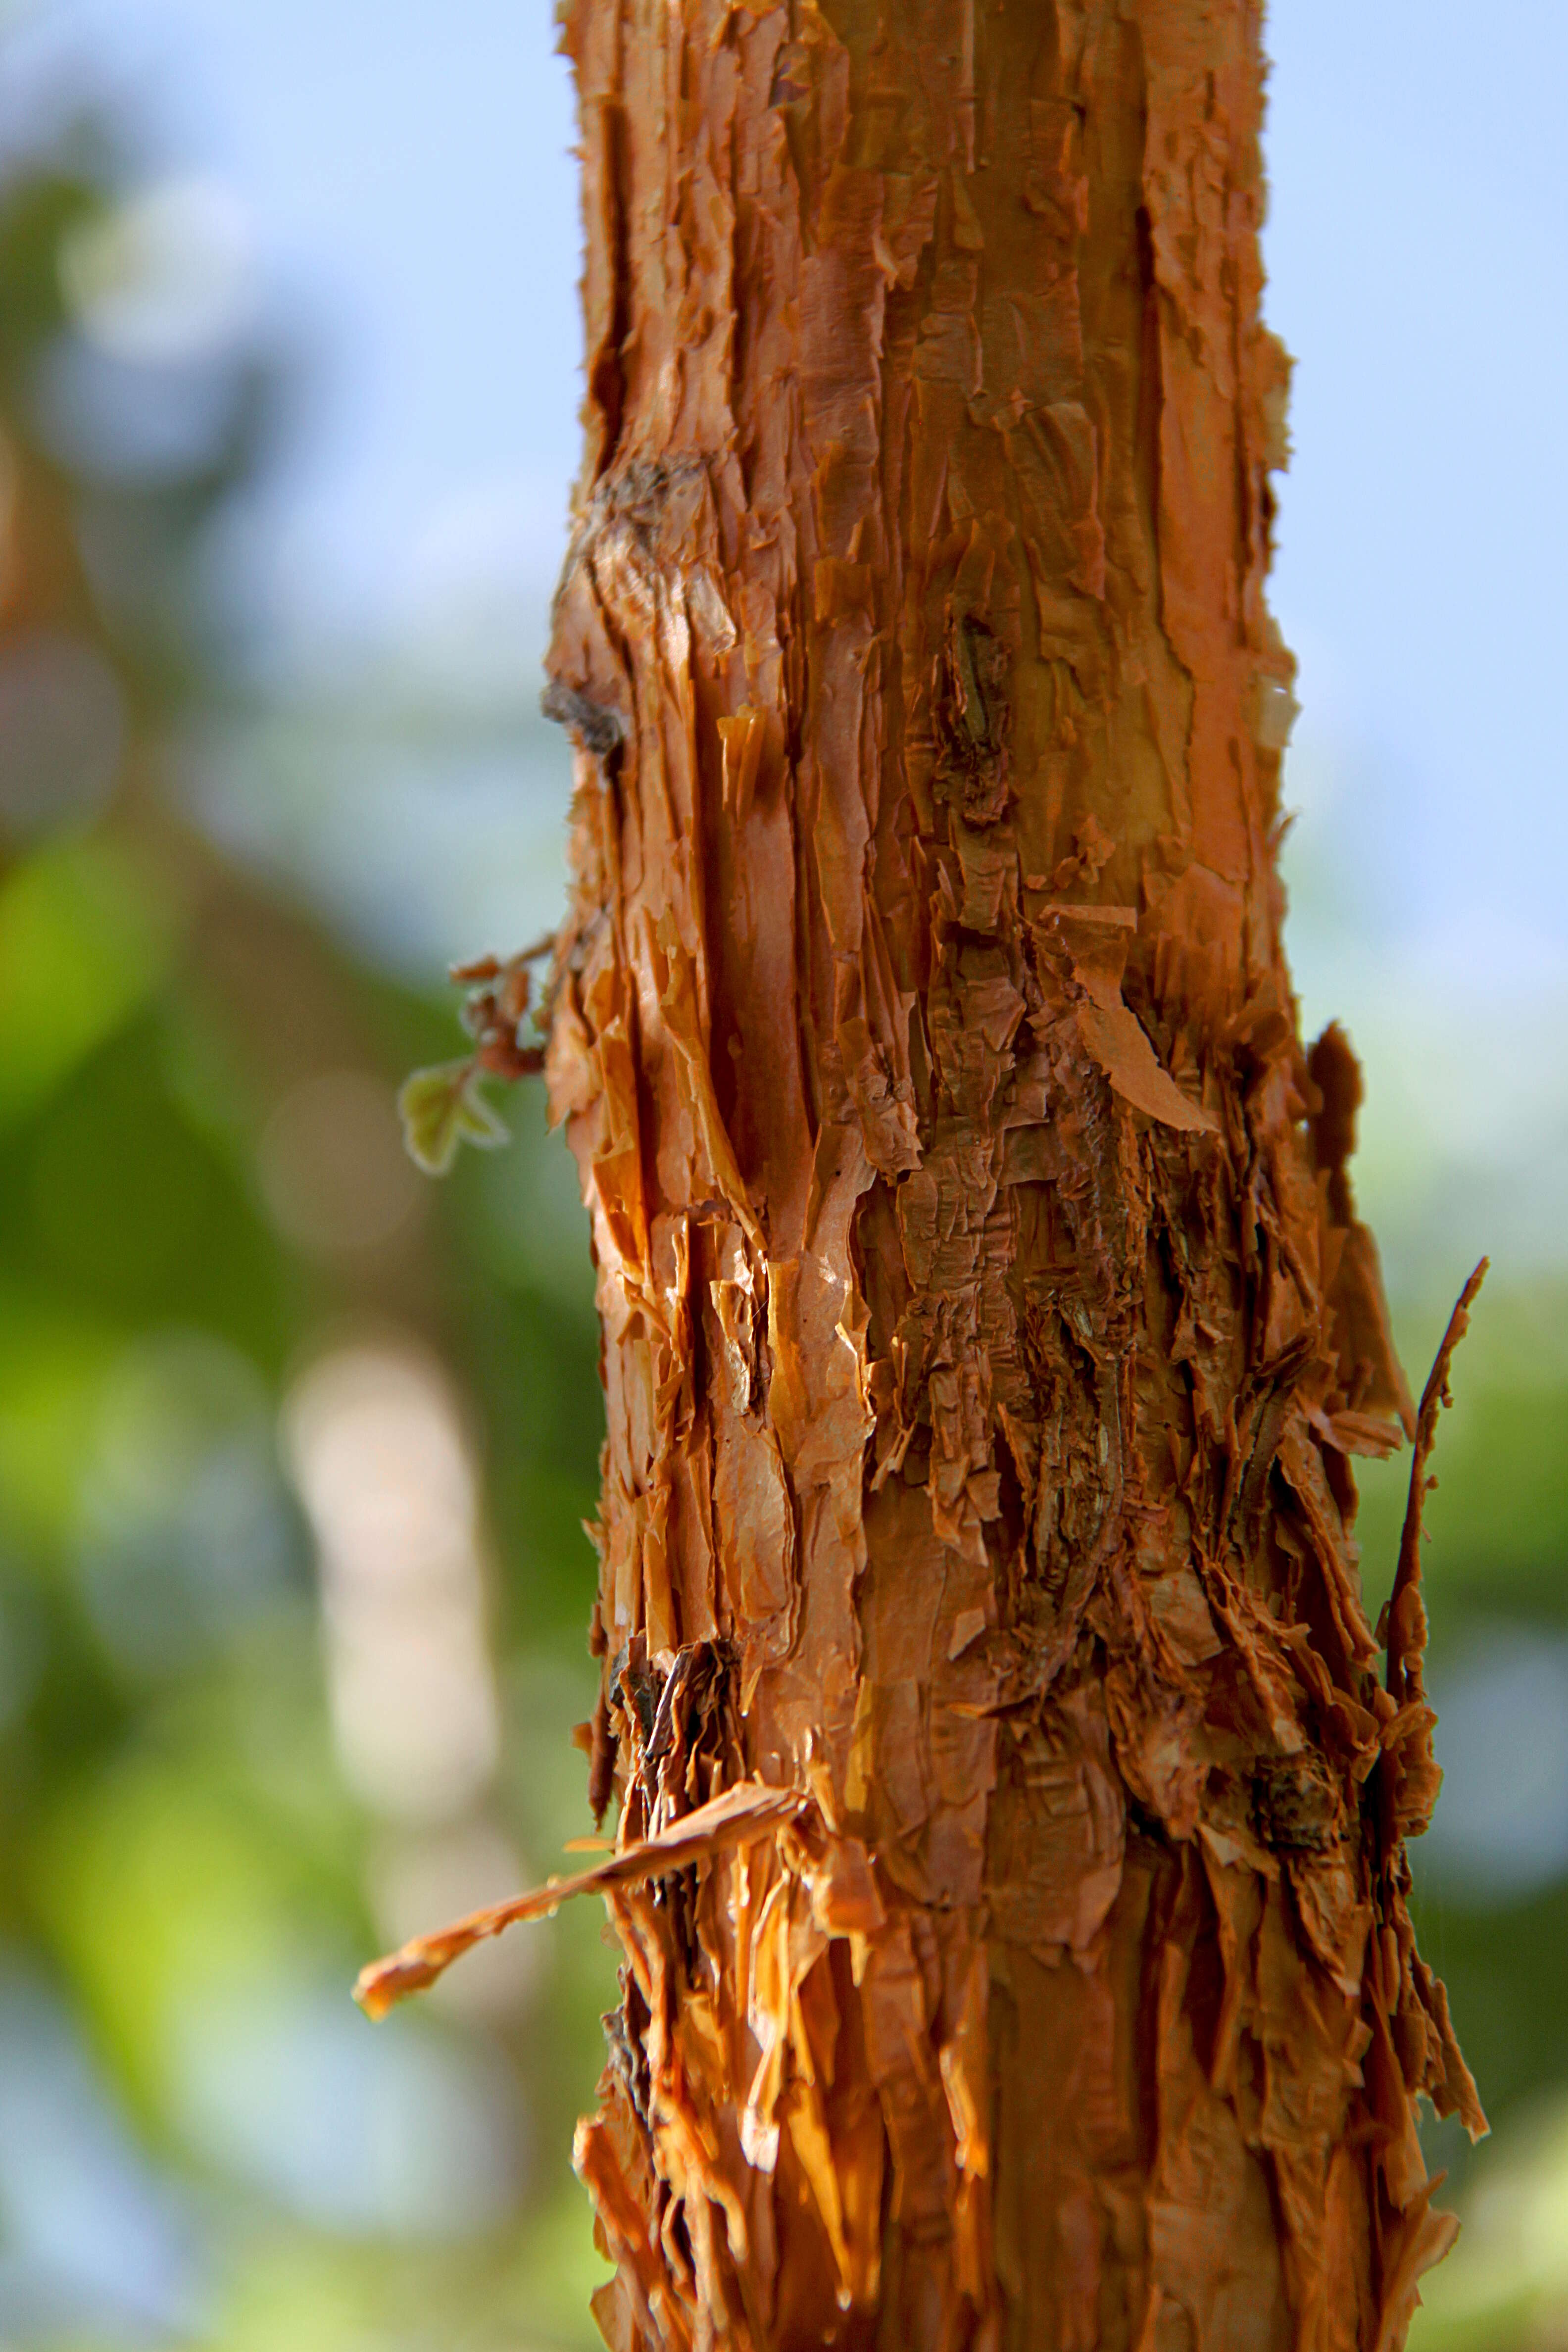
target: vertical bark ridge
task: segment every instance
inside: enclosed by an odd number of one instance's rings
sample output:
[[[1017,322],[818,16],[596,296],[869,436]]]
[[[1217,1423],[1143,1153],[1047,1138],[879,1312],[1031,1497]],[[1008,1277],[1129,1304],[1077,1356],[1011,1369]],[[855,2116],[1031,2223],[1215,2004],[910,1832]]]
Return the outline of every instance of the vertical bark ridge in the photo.
[[[565,23],[583,105],[588,449],[552,650],[552,704],[574,727],[574,904],[557,959],[550,1084],[594,1213],[608,1417],[599,1531],[597,1787],[619,1792],[623,1841],[657,1830],[745,1774],[807,1792],[812,1811],[780,1837],[611,1900],[626,1964],[599,2107],[577,2146],[616,2276],[597,2308],[616,2347],[1052,2347],[1052,2352],[1386,2352],[1454,2225],[1428,2210],[1414,2097],[1481,2123],[1438,1988],[1414,1952],[1399,1839],[1430,1780],[1429,1710],[1384,1692],[1360,1591],[1350,1456],[1396,1446],[1412,1413],[1346,1174],[1358,1081],[1337,1032],[1305,1057],[1282,952],[1274,842],[1292,667],[1263,601],[1288,362],[1260,320],[1260,10],[1235,0],[574,0]]]

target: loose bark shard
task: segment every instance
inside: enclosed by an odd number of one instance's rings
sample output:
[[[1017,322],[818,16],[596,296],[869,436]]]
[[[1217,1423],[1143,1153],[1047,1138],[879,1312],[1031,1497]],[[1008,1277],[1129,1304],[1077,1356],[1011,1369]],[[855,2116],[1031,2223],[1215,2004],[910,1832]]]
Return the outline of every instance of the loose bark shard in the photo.
[[[440,1932],[415,1938],[393,1955],[363,1969],[355,1988],[355,1999],[373,2019],[382,2018],[402,1999],[434,1983],[451,1964],[480,1942],[516,1924],[552,1916],[561,1904],[580,1895],[633,1886],[683,1870],[772,1834],[801,1815],[806,1801],[794,1793],[747,1781],[731,1785],[700,1808],[647,1839],[624,1846],[587,1870],[471,1914]]]
[[[548,706],[574,735],[574,908],[555,956],[549,1077],[594,1215],[606,1393],[595,1801],[614,1774],[629,1874],[599,1868],[626,1958],[599,2108],[576,2150],[617,2275],[595,2305],[612,2346],[1052,2347],[1052,2352],[1377,2352],[1401,2342],[1421,2273],[1447,2243],[1415,2137],[1417,2094],[1481,2126],[1440,1990],[1414,1952],[1401,1838],[1426,1819],[1413,1579],[1402,1570],[1385,1691],[1361,1595],[1350,1458],[1415,1433],[1369,1235],[1354,1218],[1346,1171],[1360,1079],[1337,1032],[1304,1056],[1282,950],[1273,845],[1292,667],[1263,601],[1289,362],[1259,320],[1261,53],[1256,0],[568,0],[584,144],[589,452],[555,620]],[[725,1791],[762,1781],[803,1807],[793,1825],[675,1875],[670,1843]]]

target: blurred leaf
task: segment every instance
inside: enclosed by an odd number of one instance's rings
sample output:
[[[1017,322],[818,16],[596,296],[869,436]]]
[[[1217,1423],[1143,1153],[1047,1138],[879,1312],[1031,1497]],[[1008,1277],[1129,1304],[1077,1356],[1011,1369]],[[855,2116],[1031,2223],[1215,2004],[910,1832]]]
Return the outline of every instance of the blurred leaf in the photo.
[[[169,1087],[159,1008],[149,1008],[79,1066],[22,1130],[8,1139],[0,1127],[0,1261],[24,1269],[28,1287],[96,1323],[163,1329],[181,1325],[223,1337],[262,1367],[276,1370],[298,1341],[298,1313],[307,1302],[302,1277],[288,1261],[256,1198],[249,1156],[196,1131]]]
[[[1421,2284],[1421,2303],[1409,2337],[1411,2352],[1543,2352],[1563,2343],[1568,2313],[1568,2106],[1560,2089],[1539,2098],[1477,2155],[1460,2242],[1455,2252]]]
[[[1412,1851],[1415,1879],[1415,1916],[1424,1948],[1447,1985],[1458,2036],[1492,2122],[1547,2082],[1568,2083],[1568,2007],[1562,1999],[1563,1954],[1568,1947],[1568,1884],[1560,1882],[1514,1899],[1467,1901],[1435,1877],[1419,1845]]]
[[[460,1177],[464,1190],[460,1204],[465,1246],[483,1259],[488,1273],[505,1288],[532,1294],[565,1313],[572,1326],[587,1333],[589,1379],[574,1384],[574,1392],[591,1396],[596,1384],[598,1327],[595,1307],[595,1281],[589,1214],[582,1201],[578,1171],[563,1132],[548,1126],[543,1079],[524,1079],[511,1090],[517,1110],[514,1141],[510,1150],[470,1162]]]
[[[0,1290],[0,1514],[25,1534],[52,1541],[62,1537],[74,1512],[83,1438],[119,1345],[116,1335],[86,1317],[66,1311],[47,1293],[31,1293],[8,1286]]]
[[[106,201],[103,190],[88,177],[45,170],[14,184],[0,205],[0,358],[14,366],[63,323],[67,311],[58,267],[61,249],[68,237],[102,214]],[[102,145],[82,132],[78,143]]]
[[[585,2193],[573,2179],[531,2220],[518,2246],[512,2271],[517,2321],[554,2347],[590,2348],[601,2341],[590,2311],[590,2297],[611,2273],[606,2259],[595,2245],[593,2214]]]
[[[313,1911],[298,1859],[214,1769],[218,1760],[197,1753],[172,1761],[138,1756],[89,1782],[67,1787],[39,1826],[29,1877],[49,1938],[120,2076],[146,2111],[166,2117],[183,2009],[198,1995],[258,1989],[298,1976],[303,1958],[319,1955],[328,1923]]]
[[[147,1001],[165,972],[173,942],[169,909],[145,877],[100,842],[56,847],[19,866],[0,885],[0,1128],[12,1126],[37,1108],[68,1074]]]
[[[460,1143],[467,1141],[480,1149],[494,1150],[510,1140],[510,1131],[480,1091],[479,1073],[471,1057],[415,1072],[405,1083],[398,1098],[406,1147],[418,1167],[432,1176],[445,1175],[451,1169]]]

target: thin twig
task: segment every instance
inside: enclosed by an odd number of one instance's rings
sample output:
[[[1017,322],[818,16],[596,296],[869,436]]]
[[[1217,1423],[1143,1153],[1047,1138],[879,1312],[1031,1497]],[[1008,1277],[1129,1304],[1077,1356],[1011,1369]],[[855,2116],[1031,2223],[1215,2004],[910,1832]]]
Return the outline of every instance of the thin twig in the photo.
[[[1441,1409],[1452,1402],[1447,1381],[1454,1352],[1468,1328],[1469,1312],[1489,1266],[1484,1256],[1469,1277],[1453,1310],[1422,1396],[1417,1420],[1407,1504],[1403,1527],[1398,1562],[1387,1612],[1386,1689],[1401,1706],[1412,1694],[1411,1675],[1420,1684],[1420,1660],[1426,1645],[1426,1615],[1420,1600],[1422,1518],[1426,1497],[1435,1481],[1426,1475]]]

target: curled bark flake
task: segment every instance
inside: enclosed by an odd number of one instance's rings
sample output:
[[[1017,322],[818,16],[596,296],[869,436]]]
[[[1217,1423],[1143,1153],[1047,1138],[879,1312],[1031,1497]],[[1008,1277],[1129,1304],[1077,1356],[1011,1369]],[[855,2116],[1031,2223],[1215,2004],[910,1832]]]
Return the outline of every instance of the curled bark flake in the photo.
[[[633,1888],[773,1835],[800,1816],[807,1801],[795,1792],[742,1780],[650,1837],[632,1843],[589,1868],[469,1915],[443,1930],[411,1940],[392,1956],[367,1966],[356,1982],[354,1998],[370,2017],[380,2018],[404,1998],[434,1983],[446,1969],[479,1942],[496,1936],[513,1925],[552,1916],[562,1904],[580,1895]]]

